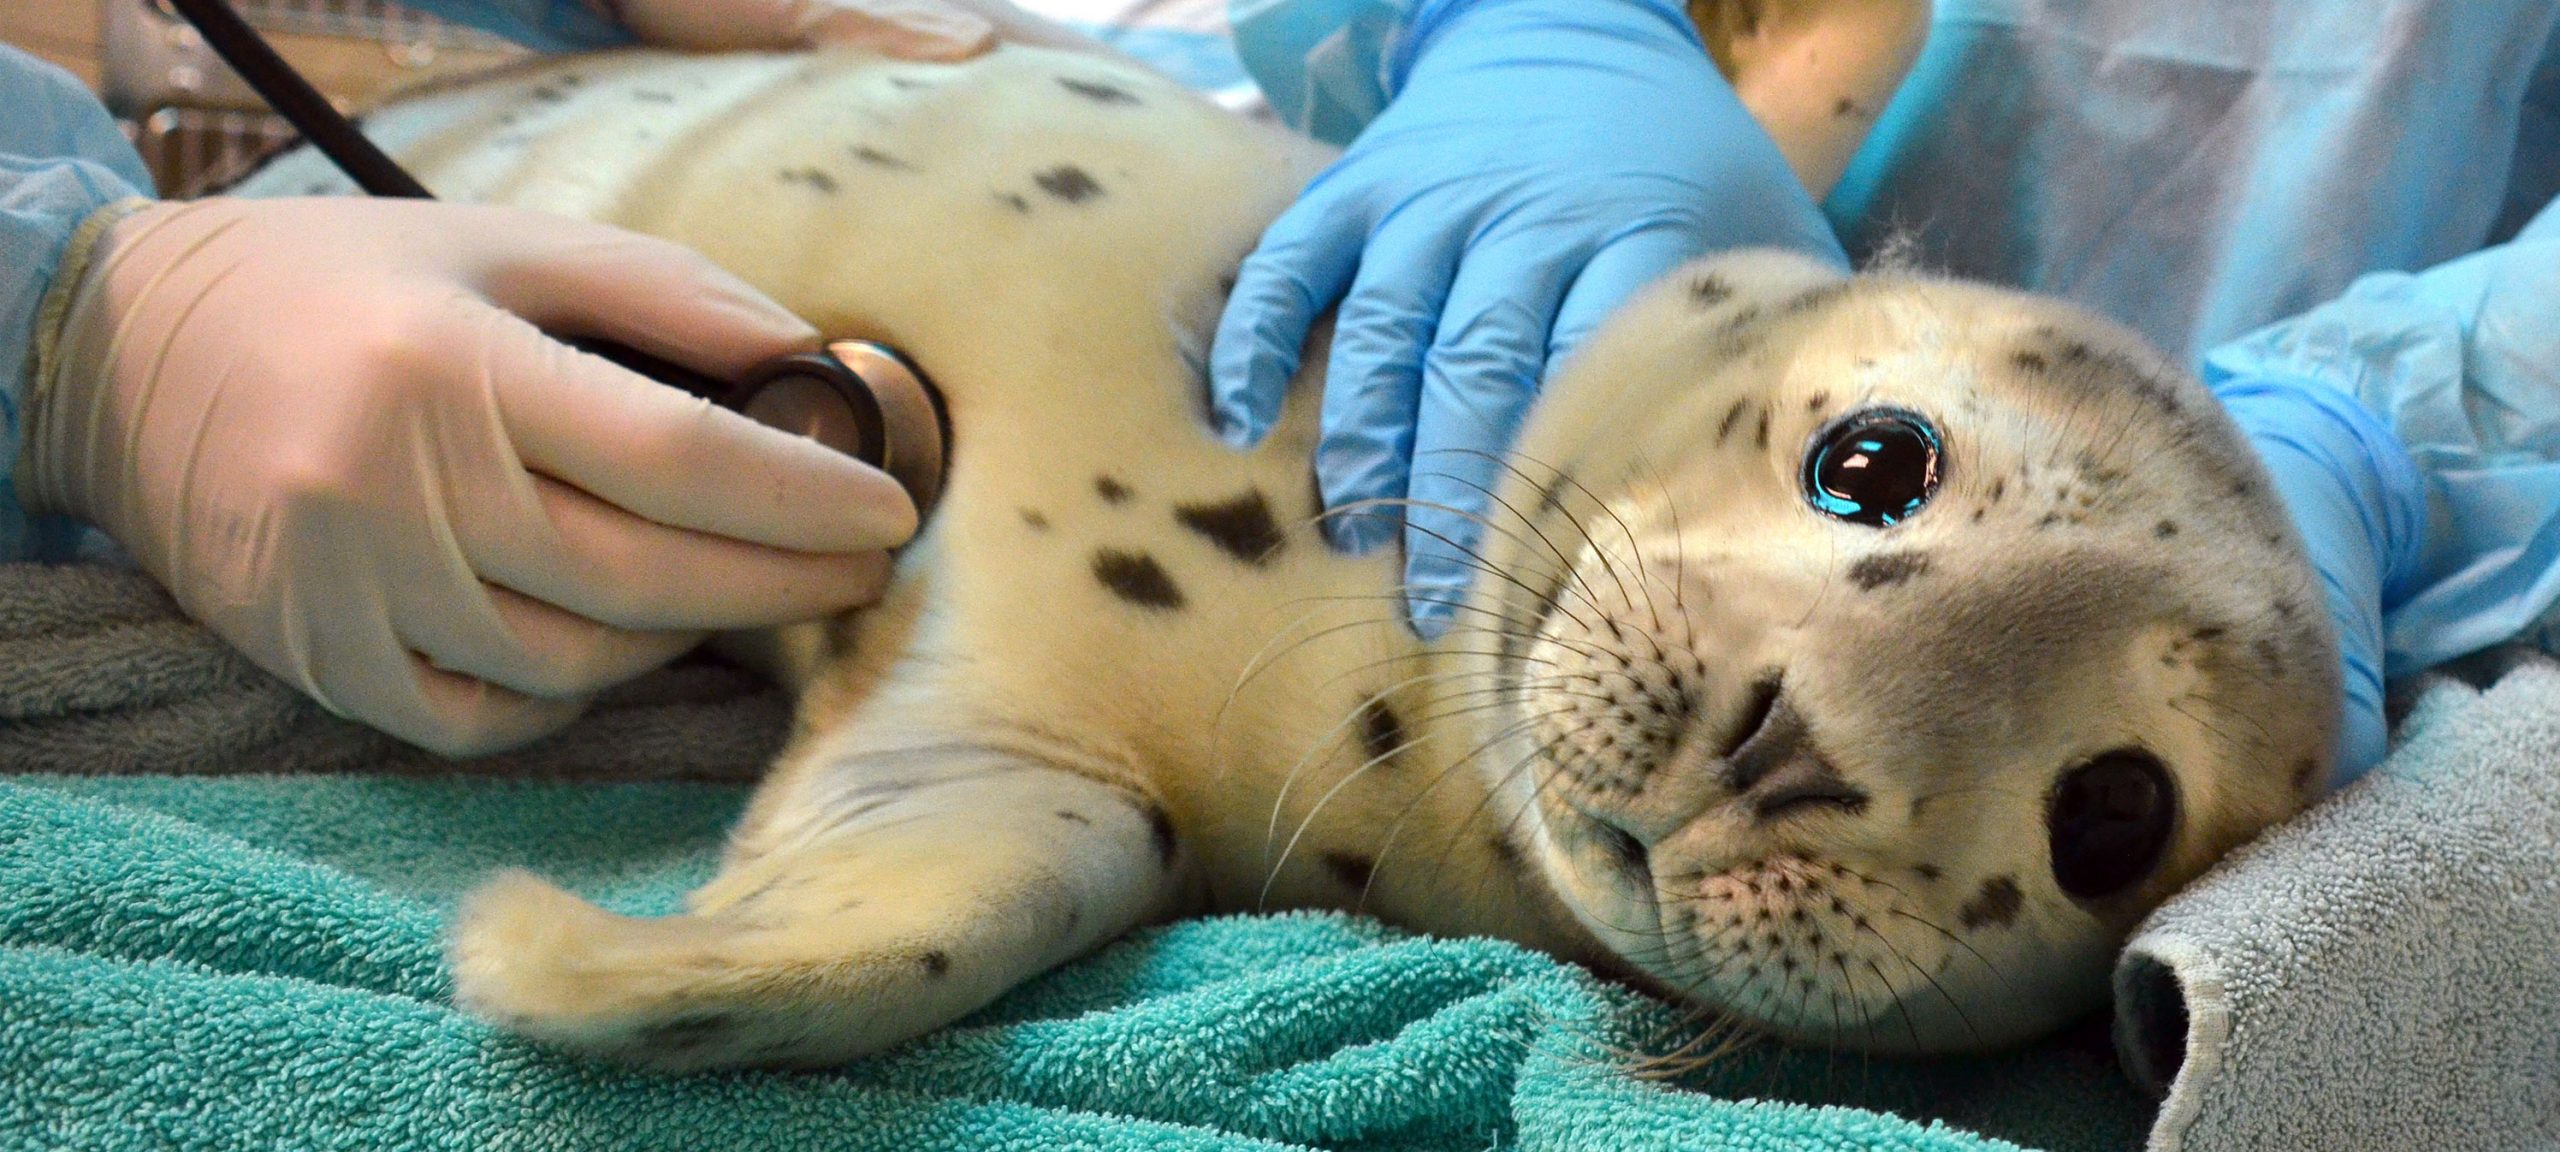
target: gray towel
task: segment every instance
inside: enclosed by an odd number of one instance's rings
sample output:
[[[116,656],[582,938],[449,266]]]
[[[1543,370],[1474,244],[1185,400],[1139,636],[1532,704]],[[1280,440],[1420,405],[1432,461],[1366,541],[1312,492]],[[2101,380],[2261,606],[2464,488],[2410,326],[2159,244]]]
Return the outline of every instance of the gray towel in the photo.
[[[760,773],[787,733],[788,703],[777,691],[736,668],[708,662],[683,662],[612,691],[572,728],[516,752],[464,762],[446,761],[329,714],[189,620],[146,575],[120,566],[0,564],[0,766],[14,772],[211,774],[332,772],[475,772],[535,778],[748,780]]]
[[[2484,691],[2449,679],[2432,684],[2400,727],[2393,756],[2383,768],[2234,856],[2157,912],[2133,939],[2116,972],[2118,1048],[2129,1073],[2166,1097],[2149,1145],[2155,1150],[2412,1149],[2470,1152],[2560,1148],[2560,666],[2539,658],[2518,665]]]

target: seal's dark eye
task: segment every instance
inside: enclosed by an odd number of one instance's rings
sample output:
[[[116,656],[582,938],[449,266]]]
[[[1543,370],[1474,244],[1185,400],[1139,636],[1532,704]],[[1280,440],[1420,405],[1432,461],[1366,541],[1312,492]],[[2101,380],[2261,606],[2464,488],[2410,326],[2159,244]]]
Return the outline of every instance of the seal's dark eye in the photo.
[[[1803,484],[1807,501],[1822,513],[1847,522],[1872,527],[1888,526],[1918,511],[1933,495],[1940,479],[1941,441],[1937,431],[1923,416],[1899,409],[1875,409],[1848,415],[1816,436],[1803,464]]]
[[[2049,800],[2047,818],[2052,868],[2060,890],[2078,900],[2094,900],[2116,895],[2149,876],[2164,853],[2176,823],[2176,790],[2166,769],[2156,756],[2139,747],[2109,751],[2064,772]]]

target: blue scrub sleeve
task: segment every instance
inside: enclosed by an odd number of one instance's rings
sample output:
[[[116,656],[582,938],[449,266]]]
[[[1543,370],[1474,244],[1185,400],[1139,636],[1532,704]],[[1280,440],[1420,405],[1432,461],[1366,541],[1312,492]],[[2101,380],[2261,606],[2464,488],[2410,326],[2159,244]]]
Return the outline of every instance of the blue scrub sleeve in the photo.
[[[1295,129],[1336,146],[1344,146],[1383,109],[1395,89],[1390,74],[1414,0],[1229,0],[1229,22],[1239,59],[1262,90],[1275,115]]]
[[[60,268],[69,240],[83,220],[106,205],[152,192],[152,182],[145,166],[103,107],[71,75],[15,48],[0,45],[0,156],[0,559],[57,559],[68,555],[78,535],[78,525],[58,517],[30,517],[19,500],[15,476],[22,443],[22,413],[31,373],[38,314]]]
[[[484,31],[543,52],[583,51],[619,46],[633,42],[630,33],[613,20],[602,0],[401,0],[404,6]]]
[[[2493,645],[2520,640],[2560,654],[2560,385],[2560,201],[2543,209],[2512,241],[2417,273],[2378,273],[2359,278],[2338,299],[2215,349],[2206,356],[2205,375],[2259,442],[2334,593],[2361,584],[2372,603],[2337,616],[2344,630],[2373,610],[2367,652],[2348,652],[2351,704],[2360,679],[2378,684]],[[2287,474],[2330,477],[2328,484],[2282,481]],[[2406,452],[2401,471],[2391,441]]]
[[[1239,60],[1262,90],[1275,115],[1294,128],[1336,146],[1345,146],[1380,112],[1399,89],[1422,45],[1472,0],[1229,0],[1229,22]],[[1647,0],[1687,25],[1686,10],[1672,0]]]

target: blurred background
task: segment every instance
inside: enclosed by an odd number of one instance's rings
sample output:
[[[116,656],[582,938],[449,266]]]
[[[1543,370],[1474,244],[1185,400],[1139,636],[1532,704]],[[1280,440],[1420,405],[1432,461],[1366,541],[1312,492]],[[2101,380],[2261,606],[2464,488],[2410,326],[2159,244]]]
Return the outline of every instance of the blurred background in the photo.
[[[0,0],[0,39],[66,67],[101,95],[150,165],[164,197],[186,197],[221,188],[297,137],[216,59],[164,0]],[[341,108],[355,114],[394,93],[504,64],[522,52],[504,41],[419,14],[388,0],[231,0],[233,6]],[[1231,108],[1251,112],[1262,100],[1235,56],[1226,31],[1225,0],[1015,0],[1022,7],[1090,32]]]
[[[225,69],[161,0],[11,0],[0,4],[0,39],[71,70],[105,99],[154,171],[164,196],[190,196],[229,182],[296,136]],[[520,51],[505,42],[406,10],[387,0],[233,0],[234,6],[332,100],[352,112],[393,91],[502,64]]]

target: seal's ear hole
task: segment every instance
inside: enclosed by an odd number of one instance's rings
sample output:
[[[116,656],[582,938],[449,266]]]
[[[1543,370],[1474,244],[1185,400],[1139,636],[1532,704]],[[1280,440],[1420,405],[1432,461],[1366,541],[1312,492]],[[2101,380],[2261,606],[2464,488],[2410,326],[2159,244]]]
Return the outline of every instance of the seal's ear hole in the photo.
[[[1846,522],[1874,528],[1887,527],[1921,510],[1938,489],[1942,471],[1942,440],[1935,426],[1923,415],[1901,409],[1879,408],[1849,413],[1818,432],[1807,447],[1802,467],[1803,496],[1816,511]]]
[[[2048,800],[2047,817],[2051,864],[2057,884],[2066,895],[2085,902],[2119,895],[2149,876],[2162,858],[2176,826],[2177,800],[2173,778],[2155,755],[2137,746],[2108,751],[2064,771]]]

